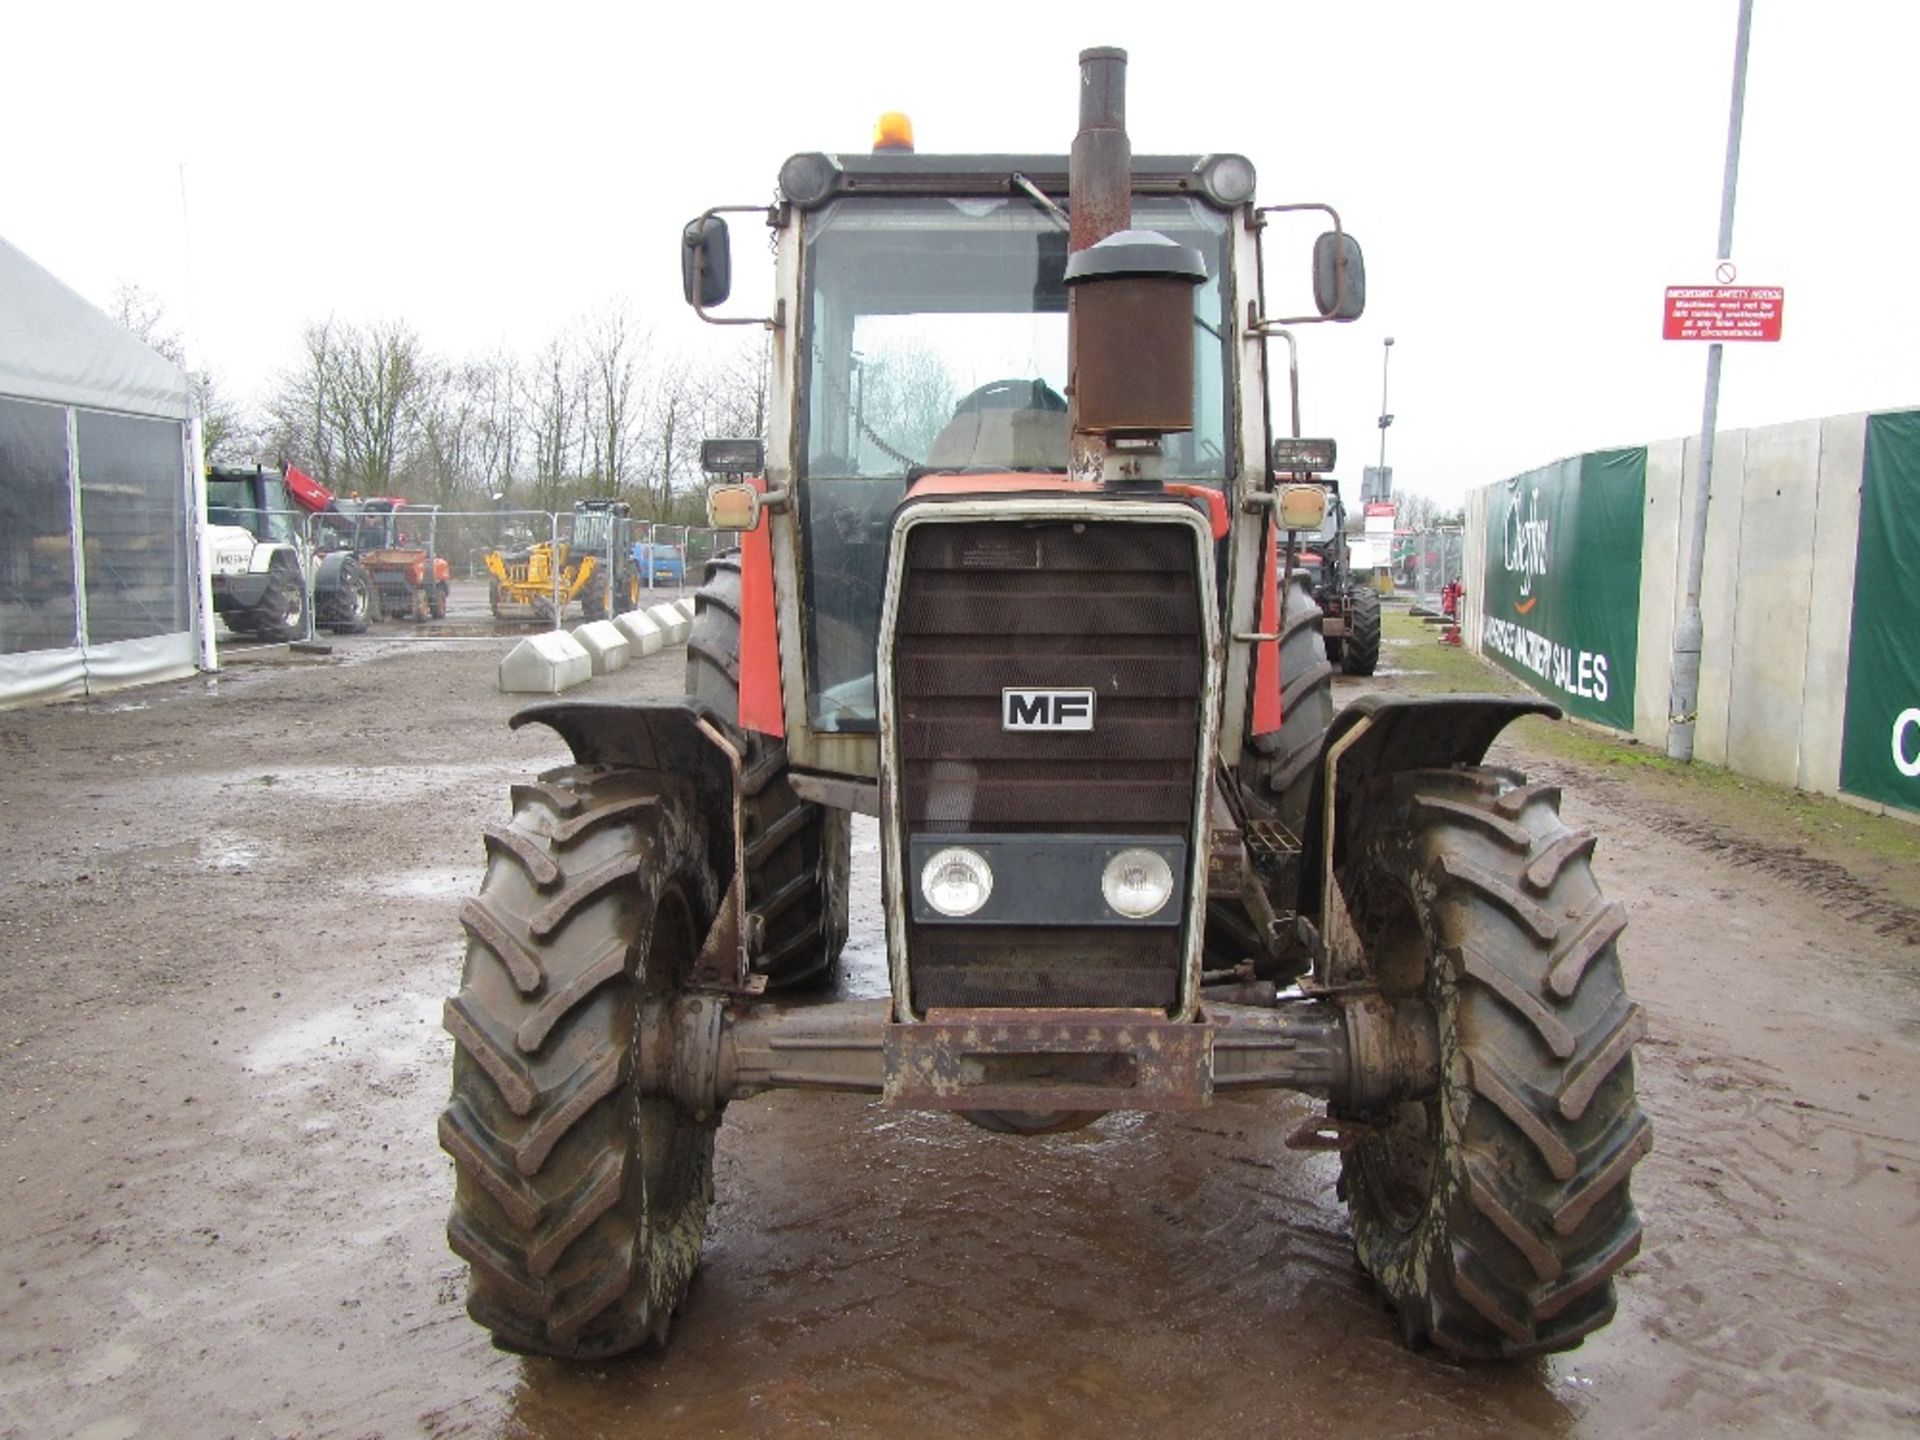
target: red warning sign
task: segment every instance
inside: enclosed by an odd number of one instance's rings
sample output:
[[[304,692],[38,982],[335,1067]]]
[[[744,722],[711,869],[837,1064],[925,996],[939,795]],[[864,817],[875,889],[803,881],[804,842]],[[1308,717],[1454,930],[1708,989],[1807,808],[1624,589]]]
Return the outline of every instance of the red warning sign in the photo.
[[[1784,288],[1718,285],[1714,286],[1675,286],[1666,288],[1663,336],[1667,340],[1736,341],[1777,341],[1781,338],[1784,303]]]

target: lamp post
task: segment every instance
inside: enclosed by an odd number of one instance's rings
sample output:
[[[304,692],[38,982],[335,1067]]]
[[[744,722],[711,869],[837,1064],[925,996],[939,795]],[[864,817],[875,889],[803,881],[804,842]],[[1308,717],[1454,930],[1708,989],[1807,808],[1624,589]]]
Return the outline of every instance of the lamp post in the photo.
[[[1388,366],[1391,348],[1395,344],[1393,336],[1386,336],[1383,341],[1382,392],[1381,412],[1378,422],[1380,430],[1380,458],[1381,484],[1385,486],[1387,428],[1393,423],[1393,415],[1388,412]]]

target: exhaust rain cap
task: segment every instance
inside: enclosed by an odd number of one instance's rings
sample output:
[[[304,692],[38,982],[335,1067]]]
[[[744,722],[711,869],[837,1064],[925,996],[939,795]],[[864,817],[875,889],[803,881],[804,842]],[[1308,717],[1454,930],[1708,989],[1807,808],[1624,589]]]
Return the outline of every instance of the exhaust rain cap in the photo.
[[[1130,229],[1117,232],[1087,248],[1076,252],[1069,258],[1064,275],[1068,284],[1086,280],[1130,278],[1158,278],[1204,284],[1208,277],[1205,262],[1199,251],[1153,231]]]

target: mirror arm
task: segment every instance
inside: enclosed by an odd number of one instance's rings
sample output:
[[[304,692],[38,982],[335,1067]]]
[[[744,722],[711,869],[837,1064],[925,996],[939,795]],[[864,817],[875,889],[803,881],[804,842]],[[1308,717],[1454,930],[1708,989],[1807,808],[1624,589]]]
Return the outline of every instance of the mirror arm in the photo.
[[[1324,323],[1352,323],[1340,318],[1337,312],[1344,307],[1346,295],[1346,266],[1341,253],[1336,269],[1335,314],[1272,318],[1249,316],[1250,333],[1265,334],[1283,326]],[[1270,214],[1318,211],[1327,215],[1332,221],[1336,242],[1344,238],[1343,224],[1337,211],[1330,205],[1317,201],[1259,207],[1255,213],[1255,226],[1263,230],[1267,222],[1264,217]]]
[[[706,308],[695,302],[692,307],[700,319],[710,324],[722,326],[753,325],[772,330],[783,328],[785,321],[785,299],[777,299],[772,317],[723,317],[709,314]],[[753,205],[724,205],[713,207],[702,213],[694,223],[698,224],[723,213],[754,213],[763,215],[770,228],[778,227],[779,219],[778,207]],[[703,252],[696,250],[693,257],[696,295],[700,291],[705,272],[705,257]]]

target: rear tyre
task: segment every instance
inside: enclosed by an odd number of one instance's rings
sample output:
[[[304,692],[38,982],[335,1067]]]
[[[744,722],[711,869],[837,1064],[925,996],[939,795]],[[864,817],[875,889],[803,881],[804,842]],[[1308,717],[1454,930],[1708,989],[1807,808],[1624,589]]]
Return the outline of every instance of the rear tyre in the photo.
[[[1374,1128],[1344,1155],[1341,1188],[1351,1207],[1356,1255],[1400,1316],[1403,1337],[1473,1359],[1504,1359],[1570,1349],[1615,1314],[1614,1275],[1640,1248],[1641,1228],[1629,1195],[1628,1174],[1651,1145],[1651,1129],[1636,1103],[1631,1051],[1646,1025],[1623,987],[1616,945],[1625,911],[1604,899],[1587,864],[1594,838],[1567,830],[1558,817],[1558,790],[1497,769],[1410,772],[1394,778],[1379,821],[1343,868],[1341,882],[1376,982],[1389,997],[1424,999],[1436,1014],[1443,1074],[1438,1095],[1378,1113],[1346,1116]]]
[[[595,578],[581,594],[582,611],[585,619],[590,622],[602,620],[608,616],[608,582]]]
[[[669,1097],[646,1093],[635,1079],[640,1047],[652,1042],[636,1021],[640,1002],[679,990],[715,911],[716,888],[689,788],[672,777],[594,767],[566,767],[513,790],[512,821],[487,833],[488,870],[479,895],[461,911],[468,940],[462,987],[445,1005],[445,1026],[455,1039],[452,1094],[438,1132],[457,1169],[448,1243],[470,1265],[468,1312],[504,1349],[591,1360],[662,1341],[698,1262],[712,1190],[712,1157],[718,1114],[698,1118]]]
[[[1322,613],[1307,575],[1295,574],[1283,592],[1279,662],[1282,693],[1282,726],[1276,733],[1248,738],[1238,766],[1241,796],[1250,820],[1278,825],[1298,841],[1304,830],[1315,769],[1333,714],[1332,689],[1333,666],[1327,660],[1321,627]],[[1224,969],[1252,957],[1262,977],[1282,979],[1304,972],[1308,962],[1304,954],[1288,954],[1276,960],[1269,953],[1269,939],[1259,933],[1239,901],[1210,900],[1205,941],[1209,965]],[[1277,912],[1296,909],[1299,880],[1297,870],[1277,878],[1269,898]]]
[[[428,607],[430,618],[440,620],[446,618],[450,587],[445,583],[438,583],[427,586]]]
[[[1381,611],[1379,594],[1370,587],[1360,587],[1349,592],[1347,608],[1349,631],[1343,654],[1337,657],[1345,674],[1352,676],[1372,676],[1377,668],[1381,645]]]
[[[1285,589],[1281,616],[1280,669],[1282,692],[1282,726],[1277,732],[1252,738],[1242,753],[1240,770],[1244,793],[1265,819],[1276,819],[1298,837],[1304,823],[1315,765],[1333,716],[1332,667],[1325,655],[1320,610],[1307,577],[1296,574]]]
[[[787,776],[783,741],[746,731],[748,752],[742,769],[759,787],[743,800],[746,908],[764,918],[762,944],[750,958],[754,972],[765,976],[769,990],[812,988],[830,983],[847,935],[850,862],[850,814],[803,801],[793,790]],[[741,568],[737,553],[708,561],[705,580],[695,596],[695,614],[688,640],[687,690],[728,720],[738,722]]]

